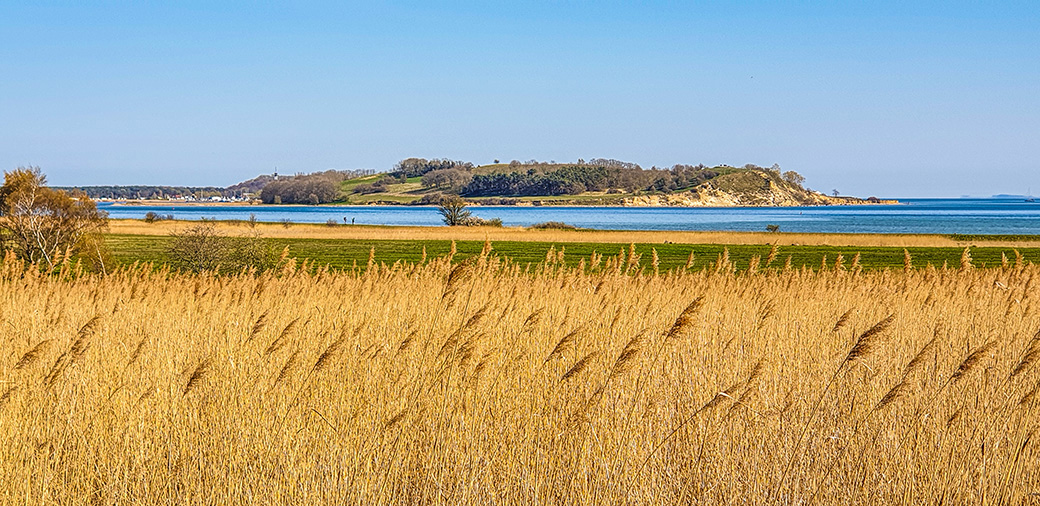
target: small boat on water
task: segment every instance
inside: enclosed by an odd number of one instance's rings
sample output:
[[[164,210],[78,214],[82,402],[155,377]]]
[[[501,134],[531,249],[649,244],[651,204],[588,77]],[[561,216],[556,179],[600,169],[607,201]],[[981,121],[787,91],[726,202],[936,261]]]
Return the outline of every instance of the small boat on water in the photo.
[[[1037,201],[1036,198],[1026,198],[1025,201],[1026,202],[1034,203]]]

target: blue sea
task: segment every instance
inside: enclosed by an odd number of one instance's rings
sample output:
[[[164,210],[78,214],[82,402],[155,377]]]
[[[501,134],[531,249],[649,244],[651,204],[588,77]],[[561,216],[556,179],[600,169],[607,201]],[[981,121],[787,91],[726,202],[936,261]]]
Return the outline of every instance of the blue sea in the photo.
[[[471,206],[472,214],[485,219],[500,218],[505,226],[528,226],[539,222],[558,221],[584,228],[620,230],[732,231],[765,231],[768,225],[776,225],[784,232],[925,234],[1040,234],[1040,202],[1029,202],[1025,199],[906,199],[892,205],[794,207],[700,208],[649,208],[557,207]],[[412,206],[285,206],[173,205],[123,205],[103,203],[98,206],[108,212],[111,219],[142,219],[149,211],[183,220],[215,219],[220,220],[246,220],[254,213],[258,220],[268,222],[325,223],[329,220],[368,225],[435,226],[444,225],[436,208]]]

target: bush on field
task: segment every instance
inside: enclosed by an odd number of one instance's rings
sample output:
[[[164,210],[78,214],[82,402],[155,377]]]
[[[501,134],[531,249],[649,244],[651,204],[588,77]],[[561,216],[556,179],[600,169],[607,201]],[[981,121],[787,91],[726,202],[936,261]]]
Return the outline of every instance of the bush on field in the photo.
[[[238,237],[223,236],[211,223],[200,223],[171,234],[172,239],[166,251],[171,266],[176,269],[194,272],[233,272],[248,268],[254,268],[260,271],[275,267],[277,255],[256,230],[250,235]]]
[[[502,227],[503,225],[501,218],[482,219],[482,218],[471,216],[459,224],[465,226],[479,226]]]
[[[529,228],[534,229],[556,229],[571,230],[575,230],[578,228],[576,226],[570,225],[563,222],[555,221],[548,221],[531,225]]]

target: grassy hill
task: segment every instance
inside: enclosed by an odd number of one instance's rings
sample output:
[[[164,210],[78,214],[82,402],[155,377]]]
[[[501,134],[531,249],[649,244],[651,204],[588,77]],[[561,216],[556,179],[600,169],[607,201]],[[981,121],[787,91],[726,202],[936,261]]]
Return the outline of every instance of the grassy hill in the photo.
[[[352,204],[433,204],[446,195],[461,195],[470,202],[480,204],[547,205],[708,206],[765,206],[842,204],[863,203],[859,199],[830,197],[804,188],[797,173],[751,166],[742,168],[727,166],[676,166],[670,169],[624,167],[590,164],[559,164],[553,163],[519,164],[514,162],[430,171],[420,177],[391,172],[344,180],[341,184],[341,197],[337,203]],[[442,177],[447,170],[458,182],[453,186],[430,183],[441,172]]]

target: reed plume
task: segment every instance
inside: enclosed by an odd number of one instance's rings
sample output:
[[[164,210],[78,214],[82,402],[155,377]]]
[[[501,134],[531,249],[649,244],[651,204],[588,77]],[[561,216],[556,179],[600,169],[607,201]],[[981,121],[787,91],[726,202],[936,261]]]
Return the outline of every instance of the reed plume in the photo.
[[[544,365],[554,358],[573,348],[574,342],[584,329],[584,327],[579,326],[561,338],[542,363]]]
[[[589,353],[580,359],[570,368],[564,373],[560,380],[562,383],[576,376],[585,370],[591,362],[598,354],[598,353],[594,351]]]
[[[1034,365],[1040,358],[1040,331],[1038,331],[1031,339],[1027,345],[1025,353],[1023,355],[1013,368],[1010,374],[1010,378],[1014,378]]]
[[[672,341],[680,337],[684,331],[693,325],[694,321],[694,317],[703,305],[704,300],[704,296],[699,296],[686,306],[673,323],[665,335],[665,341]]]
[[[614,362],[609,372],[607,382],[612,381],[619,377],[629,370],[642,350],[643,338],[643,333],[639,333],[628,341]]]
[[[54,341],[53,339],[45,339],[24,354],[22,356],[17,362],[14,367],[15,370],[20,370],[24,368],[29,367],[39,360]]]
[[[182,395],[186,395],[199,386],[201,382],[208,373],[210,366],[210,359],[206,358],[199,363],[190,376],[183,390]]]
[[[300,318],[296,318],[289,323],[282,331],[279,335],[265,350],[263,354],[265,357],[274,353],[284,347],[288,343],[288,338],[294,330]]]
[[[950,381],[955,383],[973,370],[984,357],[987,354],[997,345],[997,340],[991,340],[980,347],[970,354],[964,359],[950,378]]]
[[[880,343],[880,338],[883,334],[894,321],[895,315],[892,314],[877,323],[869,329],[860,335],[855,344],[850,350],[845,358],[844,362],[850,362],[863,359],[874,351]]]
[[[833,334],[837,332],[846,325],[854,310],[850,308],[850,309],[843,313],[839,318],[835,324],[831,331]]]
[[[262,313],[252,327],[251,331],[246,341],[248,342],[254,339],[262,332],[266,325],[268,315],[268,311],[264,311],[266,312]]]

